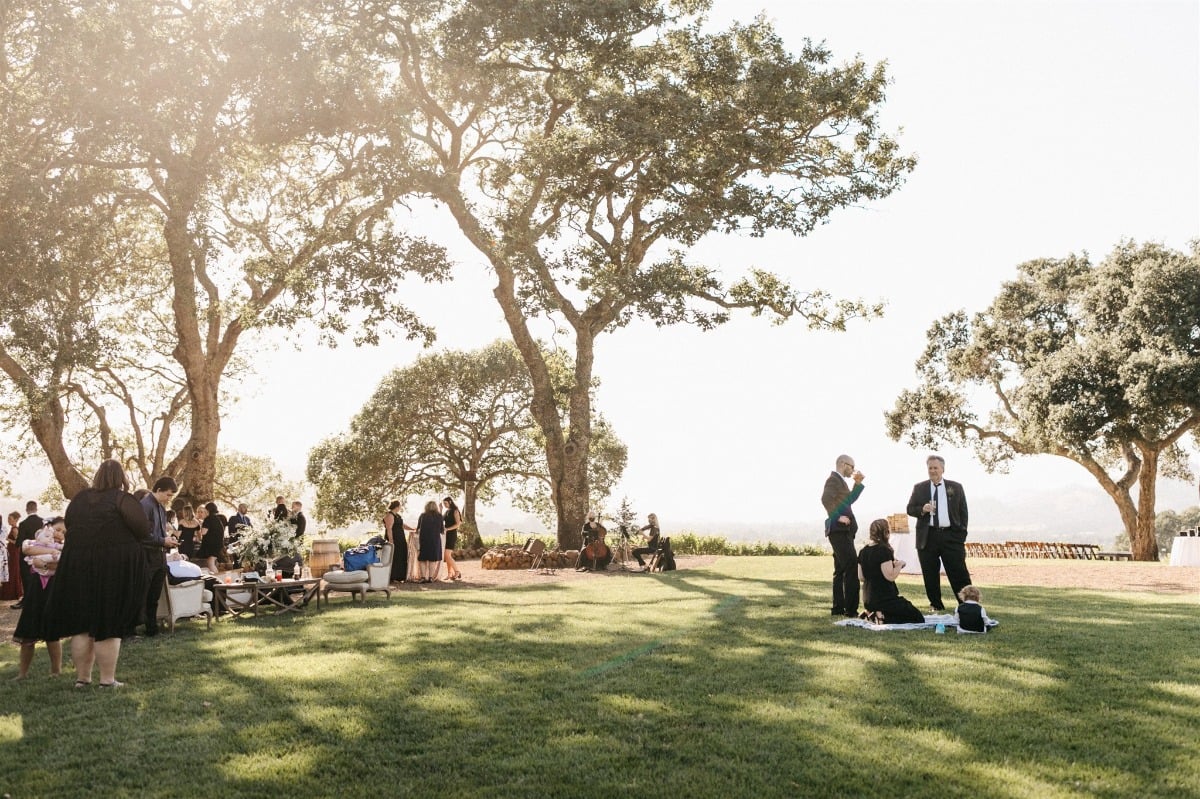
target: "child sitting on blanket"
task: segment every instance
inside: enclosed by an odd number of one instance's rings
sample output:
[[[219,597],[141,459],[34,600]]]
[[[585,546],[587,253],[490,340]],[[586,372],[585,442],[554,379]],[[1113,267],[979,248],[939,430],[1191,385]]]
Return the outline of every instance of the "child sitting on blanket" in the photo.
[[[989,619],[985,610],[980,604],[981,594],[978,588],[968,585],[959,592],[961,602],[956,611],[957,630],[959,634],[974,633],[986,633]]]

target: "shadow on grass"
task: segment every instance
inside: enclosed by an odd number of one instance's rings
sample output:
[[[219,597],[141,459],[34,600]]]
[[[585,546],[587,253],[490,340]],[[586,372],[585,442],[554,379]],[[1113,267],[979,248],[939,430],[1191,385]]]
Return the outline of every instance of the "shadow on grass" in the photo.
[[[0,688],[9,734],[0,719],[0,787],[14,796],[34,795],[273,796],[282,791],[315,796],[740,796],[961,795],[1176,795],[1197,776],[1186,731],[1200,727],[1196,605],[1137,595],[1017,588],[990,588],[985,602],[1002,627],[986,637],[862,631],[829,624],[824,563],[799,570],[771,563],[720,563],[715,568],[615,580],[396,595],[391,601],[339,602],[308,616],[221,621],[210,633],[193,623],[174,635],[125,647],[121,666],[131,685],[125,692],[75,691],[47,680]]]

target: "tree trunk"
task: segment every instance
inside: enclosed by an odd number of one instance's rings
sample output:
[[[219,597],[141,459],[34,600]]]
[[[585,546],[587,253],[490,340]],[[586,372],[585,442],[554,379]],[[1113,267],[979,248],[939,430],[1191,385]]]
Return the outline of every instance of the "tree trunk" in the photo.
[[[1142,469],[1139,475],[1139,495],[1136,519],[1132,529],[1128,529],[1134,561],[1159,561],[1159,552],[1155,527],[1156,481],[1158,470],[1158,452],[1142,449],[1143,460]]]
[[[514,277],[511,270],[501,266],[496,269],[500,279],[494,291],[518,350],[530,373],[533,395],[530,412],[544,434],[552,501],[557,514],[557,541],[561,550],[578,548],[589,501],[587,464],[590,439],[591,337],[576,330],[575,385],[571,388],[569,416],[571,425],[569,433],[564,432],[555,398],[550,373],[538,343],[529,332],[526,319],[514,290]]]
[[[30,425],[32,432],[44,451],[65,498],[69,500],[91,483],[72,462],[64,446],[65,414],[57,398],[48,398],[39,407],[31,412]]]
[[[13,358],[4,348],[0,346],[0,368],[12,381],[28,406],[30,428],[46,456],[66,499],[70,500],[80,491],[90,485],[90,480],[73,464],[63,441],[66,424],[66,416],[57,389],[42,391],[21,364]],[[57,386],[57,378],[52,382]]]

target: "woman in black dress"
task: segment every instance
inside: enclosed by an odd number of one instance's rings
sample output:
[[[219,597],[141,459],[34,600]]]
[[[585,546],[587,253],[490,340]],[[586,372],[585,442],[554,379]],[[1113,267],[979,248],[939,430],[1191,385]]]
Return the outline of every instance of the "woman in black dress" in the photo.
[[[178,547],[180,554],[184,555],[189,562],[195,560],[198,543],[199,533],[201,525],[192,506],[188,504],[182,507],[179,512],[179,519],[177,524],[178,532]]]
[[[91,685],[93,666],[99,666],[99,684],[104,687],[121,687],[115,676],[122,637],[130,635],[144,612],[147,587],[146,559],[141,544],[149,535],[148,515],[128,491],[127,479],[119,462],[109,459],[101,464],[90,487],[78,493],[68,506],[65,516],[68,533],[46,604],[46,639],[72,636],[71,651],[77,675],[76,688]]]
[[[421,583],[432,583],[437,577],[443,557],[442,548],[442,540],[445,525],[443,516],[438,512],[438,502],[430,500],[426,503],[424,512],[419,518],[417,527],[419,540],[419,549],[418,560],[420,565]]]
[[[65,524],[62,516],[46,520],[43,530],[34,538],[22,542],[22,556],[43,556],[31,565],[30,579],[19,618],[12,637],[13,642],[20,646],[18,680],[26,679],[33,660],[36,642],[43,639],[50,659],[50,675],[55,676],[61,673],[62,656],[61,641],[57,638],[48,638],[45,634],[45,605],[57,566],[56,558],[61,554],[61,543],[54,542],[64,540]]]
[[[447,580],[461,580],[462,576],[454,560],[453,551],[457,544],[458,533],[462,523],[462,515],[451,497],[447,496],[443,499],[445,534],[444,560],[447,568]]]
[[[401,505],[400,501],[392,501],[388,506],[388,510],[383,519],[383,525],[387,543],[393,545],[390,578],[390,582],[405,582],[408,575],[408,547],[405,534],[405,530],[412,531],[416,528],[404,525],[400,512]]]
[[[864,608],[875,614],[880,623],[891,624],[924,623],[925,619],[922,613],[906,599],[900,595],[895,581],[907,563],[895,558],[895,554],[889,542],[890,532],[887,519],[877,519],[869,526],[869,544],[859,552],[859,576],[863,583]]]
[[[222,546],[225,529],[225,522],[215,502],[210,501],[203,506],[205,513],[201,520],[203,534],[197,554],[197,561],[212,574],[217,574],[217,560]]]

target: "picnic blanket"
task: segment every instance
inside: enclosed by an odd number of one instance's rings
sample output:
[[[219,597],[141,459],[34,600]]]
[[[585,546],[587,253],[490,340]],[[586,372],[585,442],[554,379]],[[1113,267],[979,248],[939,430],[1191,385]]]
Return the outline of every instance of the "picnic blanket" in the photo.
[[[979,634],[968,631],[957,631],[957,622],[954,614],[926,614],[924,623],[890,624],[878,624],[859,618],[849,618],[833,622],[838,626],[857,627],[873,631],[928,630],[934,630],[939,623],[944,625],[948,629],[953,628],[958,632],[965,634]],[[986,626],[989,630],[998,625],[998,621],[989,618]]]

